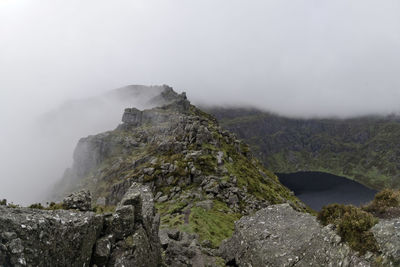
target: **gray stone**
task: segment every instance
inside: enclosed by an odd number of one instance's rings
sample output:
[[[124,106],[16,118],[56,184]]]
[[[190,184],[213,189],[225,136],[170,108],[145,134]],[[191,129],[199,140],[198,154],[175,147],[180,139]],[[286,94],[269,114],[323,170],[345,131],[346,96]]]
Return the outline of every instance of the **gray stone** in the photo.
[[[57,210],[53,211],[27,208],[12,208],[0,205],[0,266],[132,266],[155,267],[161,265],[161,248],[158,233],[160,217],[155,212],[152,194],[148,187],[134,183],[129,189],[119,204],[114,214],[97,215],[92,212],[83,212],[76,210]]]
[[[161,202],[159,203],[164,202],[168,200],[168,196],[166,195],[163,196],[158,198],[157,202]]]
[[[174,241],[179,241],[180,239],[180,231],[176,229],[169,229],[167,233],[168,237],[171,239],[176,240]]]
[[[99,266],[104,266],[106,265],[110,255],[112,246],[112,241],[111,243],[110,237],[103,237],[96,242],[96,245],[92,261],[96,263]]]
[[[101,206],[105,206],[106,204],[106,198],[104,197],[99,197],[96,201],[96,205]]]
[[[155,172],[155,168],[149,167],[151,168],[145,168],[143,171],[143,173],[147,175],[151,175]]]
[[[377,224],[371,229],[386,260],[391,262],[393,266],[400,266],[400,217],[395,219],[387,220],[380,220],[378,224]]]
[[[223,159],[224,153],[223,151],[219,151],[218,153],[217,151],[217,163],[218,165],[222,165],[223,163]]]
[[[242,217],[239,221],[235,223],[235,231],[233,237],[222,244],[220,248],[220,252],[227,262],[234,263],[239,266],[325,266],[369,266],[369,263],[357,257],[355,253],[344,243],[339,243],[340,239],[330,227],[322,227],[312,215],[295,211],[287,204],[281,204],[268,207],[257,212],[254,215]]]
[[[92,212],[84,212],[63,210],[49,211],[25,208],[13,208],[0,206],[0,230],[3,234],[1,237],[0,244],[7,246],[7,250],[0,249],[0,261],[7,266],[89,266],[93,248],[97,238],[101,231],[103,226],[103,221],[101,216],[97,216]],[[14,238],[8,242],[5,238]]]
[[[64,207],[67,209],[76,209],[82,211],[89,211],[91,208],[91,196],[89,191],[85,190],[80,190],[82,191],[75,192],[64,198],[63,203]]]

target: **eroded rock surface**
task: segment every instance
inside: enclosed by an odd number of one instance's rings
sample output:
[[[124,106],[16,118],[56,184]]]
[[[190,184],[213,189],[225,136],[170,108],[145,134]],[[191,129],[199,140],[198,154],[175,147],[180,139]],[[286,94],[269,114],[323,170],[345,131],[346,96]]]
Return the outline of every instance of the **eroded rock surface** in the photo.
[[[374,226],[371,230],[373,232],[374,236],[378,243],[384,257],[385,257],[385,261],[390,262],[392,266],[400,266],[400,217],[395,219],[387,220],[380,220],[380,222]]]
[[[0,206],[0,266],[88,266],[91,260],[92,249],[103,227],[103,218],[91,212],[82,212],[66,210],[47,211],[25,208],[13,208]]]
[[[253,215],[243,217],[235,223],[235,232],[232,238],[224,242],[220,248],[220,252],[223,257],[230,264],[240,266],[349,266],[369,266],[369,263],[356,256],[348,246],[340,241],[342,241],[329,226],[323,227],[316,221],[315,217],[308,214],[295,211],[287,204],[279,204],[270,206],[257,212]]]
[[[27,208],[13,208],[5,206],[0,206],[0,266],[89,266],[93,265],[100,266],[158,266],[161,262],[160,240],[158,236],[159,218],[155,211],[152,195],[148,187],[134,183],[127,192],[114,213],[97,215],[92,212],[83,212],[76,210],[58,210],[52,211]]]

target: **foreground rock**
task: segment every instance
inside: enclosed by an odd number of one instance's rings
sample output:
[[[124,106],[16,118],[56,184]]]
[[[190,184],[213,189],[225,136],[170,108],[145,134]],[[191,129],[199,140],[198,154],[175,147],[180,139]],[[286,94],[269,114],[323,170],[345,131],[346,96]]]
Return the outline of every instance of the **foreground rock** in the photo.
[[[6,266],[88,266],[91,259],[92,248],[101,232],[103,224],[103,218],[91,212],[85,213],[65,210],[47,211],[24,208],[11,208],[0,205],[0,262]]]
[[[89,266],[95,264],[99,266],[158,266],[161,261],[160,243],[158,236],[159,218],[155,212],[152,196],[149,188],[137,184],[133,184],[114,213],[98,215],[92,212],[83,212],[72,210],[56,210],[52,211],[26,208],[12,208],[0,205],[0,266]]]
[[[251,216],[242,217],[235,225],[235,232],[232,238],[222,244],[220,248],[220,252],[224,259],[231,265],[244,266],[346,266],[369,266],[368,262],[364,261],[355,255],[347,245],[340,242],[341,240],[329,226],[323,227],[316,221],[315,217],[308,214],[295,211],[287,204],[281,204],[268,207],[257,212]]]
[[[400,266],[400,218],[389,220],[382,220],[371,229],[380,247],[385,262],[391,262],[391,266]]]
[[[68,196],[64,198],[63,203],[66,209],[76,209],[82,211],[89,211],[91,208],[91,196],[89,191],[85,190],[81,190],[81,191],[73,193]]]
[[[198,267],[211,266],[225,266],[224,261],[220,258],[216,256],[217,252],[215,249],[210,248],[206,241],[201,244],[198,241],[198,236],[195,234],[191,234],[174,229],[163,229],[159,232],[164,258],[164,264],[167,266],[181,267],[188,266]]]

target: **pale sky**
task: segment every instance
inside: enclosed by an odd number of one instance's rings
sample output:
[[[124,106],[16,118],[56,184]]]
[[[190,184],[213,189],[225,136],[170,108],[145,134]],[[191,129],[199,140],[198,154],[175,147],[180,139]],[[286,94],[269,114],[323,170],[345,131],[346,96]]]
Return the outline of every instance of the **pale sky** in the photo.
[[[39,114],[55,108],[68,99],[77,99],[97,94],[129,84],[169,84],[178,91],[186,91],[192,102],[214,104],[249,104],[286,115],[307,116],[349,116],[374,113],[400,112],[400,2],[396,0],[327,0],[201,0],[197,1],[167,0],[0,0],[0,122],[3,128],[0,137],[0,146],[5,147],[0,154],[0,160],[9,160],[12,148],[31,141],[24,139],[30,133],[26,128]],[[0,198],[23,180],[20,175],[6,180],[12,172],[7,161],[3,161],[3,168],[0,164],[0,178],[7,181],[7,187],[0,186]],[[14,156],[13,166],[20,164]]]

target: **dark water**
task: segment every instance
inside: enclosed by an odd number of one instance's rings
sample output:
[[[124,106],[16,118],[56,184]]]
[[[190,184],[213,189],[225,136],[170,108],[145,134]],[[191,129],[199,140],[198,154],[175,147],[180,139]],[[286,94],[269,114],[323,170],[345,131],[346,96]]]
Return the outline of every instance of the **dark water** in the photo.
[[[361,184],[346,178],[326,173],[318,172],[296,172],[298,173],[282,174],[277,174],[282,184],[284,185],[294,192],[296,196],[313,209],[318,211],[325,205],[333,203],[360,205],[371,201],[376,193],[376,191],[368,188]]]

